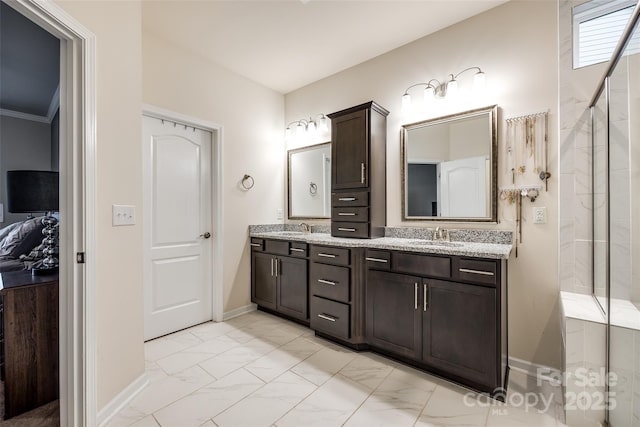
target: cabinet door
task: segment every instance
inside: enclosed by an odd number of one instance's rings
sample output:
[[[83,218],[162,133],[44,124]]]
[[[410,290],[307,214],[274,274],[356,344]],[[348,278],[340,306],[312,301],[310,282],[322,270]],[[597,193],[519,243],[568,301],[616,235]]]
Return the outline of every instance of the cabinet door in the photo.
[[[278,283],[277,294],[277,310],[282,313],[302,320],[308,320],[308,261],[304,259],[300,259],[287,257],[278,257],[277,262],[276,271]]]
[[[368,123],[368,110],[364,109],[332,119],[332,189],[339,189],[360,188],[368,186]]]
[[[379,271],[369,270],[367,274],[366,297],[366,329],[368,342],[373,346],[393,353],[397,355],[419,360],[421,351],[422,325],[421,289],[422,279],[411,276]]]
[[[275,264],[275,257],[268,254],[254,252],[252,255],[252,301],[261,306],[275,310],[276,308],[276,280],[274,268]]]
[[[498,386],[497,373],[497,355],[496,292],[494,288],[435,280],[423,279],[423,318],[423,361],[434,367],[485,386],[490,390]]]

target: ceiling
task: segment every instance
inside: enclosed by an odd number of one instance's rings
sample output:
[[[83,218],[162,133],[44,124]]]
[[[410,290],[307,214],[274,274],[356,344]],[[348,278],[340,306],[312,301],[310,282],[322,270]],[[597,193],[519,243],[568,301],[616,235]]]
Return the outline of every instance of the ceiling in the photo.
[[[142,2],[144,30],[274,90],[284,94],[363,62],[503,3],[508,0],[284,0],[280,1],[216,0],[177,0],[169,1],[150,0]],[[45,117],[50,114],[49,108],[59,85],[59,40],[0,1],[0,108]]]
[[[59,83],[59,59],[60,53],[59,40],[32,22],[3,2],[0,2],[0,108],[2,109],[44,117],[48,116],[52,98],[56,96]]]
[[[358,0],[338,0],[228,1],[177,0],[173,1],[143,1],[143,29],[182,48],[202,56],[252,80],[281,93],[287,93],[370,59],[506,2],[506,0]]]

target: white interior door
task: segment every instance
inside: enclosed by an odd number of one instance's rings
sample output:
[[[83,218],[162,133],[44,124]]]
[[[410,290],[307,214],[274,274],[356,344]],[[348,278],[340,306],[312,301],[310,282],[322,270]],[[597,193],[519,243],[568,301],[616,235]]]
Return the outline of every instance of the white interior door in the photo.
[[[145,312],[144,335],[146,341],[212,319],[212,277],[211,150],[212,136],[210,132],[151,117],[143,116],[144,178],[144,220],[145,263],[144,292]]]
[[[449,217],[475,218],[476,217],[488,217],[486,196],[487,174],[487,161],[485,156],[479,156],[440,163],[440,179],[441,215]]]

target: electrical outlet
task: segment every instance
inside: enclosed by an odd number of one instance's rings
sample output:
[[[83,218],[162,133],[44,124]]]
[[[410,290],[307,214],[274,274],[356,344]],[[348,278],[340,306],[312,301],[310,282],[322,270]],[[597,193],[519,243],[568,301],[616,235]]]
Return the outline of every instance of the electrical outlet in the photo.
[[[280,208],[276,210],[276,219],[279,220],[283,220],[283,210],[284,209]]]
[[[533,223],[536,224],[546,224],[547,222],[547,216],[546,207],[534,207],[532,208],[533,216]]]
[[[135,218],[135,206],[127,205],[117,205],[113,204],[112,207],[112,225],[115,226],[134,225],[136,221]]]

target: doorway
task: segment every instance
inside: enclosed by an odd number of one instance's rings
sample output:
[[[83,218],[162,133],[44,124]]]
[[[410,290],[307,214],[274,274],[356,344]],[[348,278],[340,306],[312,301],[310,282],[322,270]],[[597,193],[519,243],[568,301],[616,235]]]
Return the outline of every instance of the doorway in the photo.
[[[9,0],[5,3],[60,40],[60,109],[59,113],[60,217],[59,235],[60,241],[59,256],[61,260],[59,273],[60,407],[60,424],[67,426],[96,426],[95,364],[94,264],[90,261],[94,251],[95,197],[95,173],[96,117],[95,96],[96,92],[95,71],[95,36],[54,3],[24,0],[19,2]],[[90,260],[84,263],[85,252]]]
[[[219,226],[220,214],[217,189],[220,181],[219,167],[220,127],[199,121],[149,107],[143,114],[143,195],[144,226],[143,230],[144,262],[144,335],[145,341],[211,320],[220,320],[222,303],[221,284],[220,249]]]

